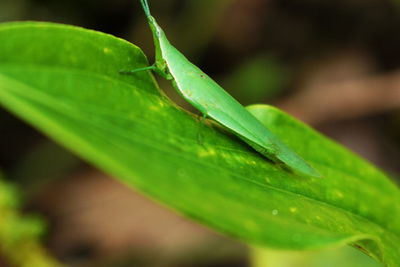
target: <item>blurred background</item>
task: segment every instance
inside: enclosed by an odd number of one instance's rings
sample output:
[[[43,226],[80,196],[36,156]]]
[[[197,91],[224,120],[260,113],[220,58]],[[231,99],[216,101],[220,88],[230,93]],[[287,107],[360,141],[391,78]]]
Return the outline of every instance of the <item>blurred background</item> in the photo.
[[[264,103],[275,105],[341,143],[386,171],[398,184],[400,175],[400,75],[400,2],[393,0],[165,0],[150,1],[153,13],[166,32],[171,42],[192,61],[217,81],[243,104]],[[34,221],[46,222],[46,228],[37,230],[51,257],[69,266],[148,266],[173,267],[250,266],[250,253],[245,245],[222,236],[189,221],[137,194],[88,165],[0,107],[0,168],[6,182],[16,193],[12,196],[23,214],[36,214]],[[95,1],[91,0],[0,0],[0,22],[23,20],[49,21],[70,24],[105,32],[126,39],[142,48],[152,63],[154,55],[153,41],[138,0]],[[357,266],[348,264],[357,260],[361,266],[378,266],[350,247],[325,253],[323,257],[336,266]],[[160,86],[175,101],[186,108],[191,109],[173,91],[169,82],[159,79]],[[0,250],[0,266],[10,266],[6,259]]]

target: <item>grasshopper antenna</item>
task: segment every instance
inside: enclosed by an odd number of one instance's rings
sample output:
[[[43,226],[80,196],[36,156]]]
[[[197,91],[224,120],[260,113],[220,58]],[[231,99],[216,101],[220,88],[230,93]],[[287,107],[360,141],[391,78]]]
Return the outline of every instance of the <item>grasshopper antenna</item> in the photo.
[[[147,17],[150,17],[151,15],[149,6],[147,0],[141,0],[141,4]]]

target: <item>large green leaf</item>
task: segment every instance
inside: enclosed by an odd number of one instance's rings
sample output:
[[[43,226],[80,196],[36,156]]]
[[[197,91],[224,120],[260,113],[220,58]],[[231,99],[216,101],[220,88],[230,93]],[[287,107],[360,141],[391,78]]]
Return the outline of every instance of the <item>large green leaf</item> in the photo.
[[[128,77],[118,71],[146,66],[147,62],[140,49],[127,42],[111,36],[74,27],[42,23],[17,23],[0,26],[0,103],[53,138],[127,184],[182,213],[216,229],[251,243],[282,249],[311,249],[350,243],[390,266],[398,266],[400,237],[400,196],[399,189],[381,172],[355,155],[280,111],[268,106],[249,107],[266,125],[323,174],[324,178],[303,178],[285,171],[268,161],[242,142],[211,122],[202,120],[176,106],[159,91],[151,75],[145,71]]]

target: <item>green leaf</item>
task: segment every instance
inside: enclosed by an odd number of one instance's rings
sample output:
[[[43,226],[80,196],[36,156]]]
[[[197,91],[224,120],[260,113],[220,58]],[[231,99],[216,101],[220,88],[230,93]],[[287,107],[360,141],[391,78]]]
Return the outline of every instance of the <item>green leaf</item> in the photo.
[[[320,251],[285,251],[265,249],[253,249],[252,254],[253,263],[252,267],[287,267],[291,266],[300,267],[338,267],[336,266],[345,267],[353,267],[357,266],[368,267],[382,267],[383,265],[375,261],[369,257],[361,253],[357,250],[348,246],[345,246],[340,248],[331,248]]]
[[[130,76],[118,74],[120,70],[133,69],[149,65],[140,49],[129,43],[111,36],[74,27],[43,23],[17,23],[0,26],[0,103],[53,138],[116,177],[122,182],[143,192],[183,214],[218,230],[248,242],[281,249],[313,249],[350,243],[390,266],[396,266],[400,259],[398,248],[400,238],[400,194],[399,190],[387,177],[374,167],[328,139],[273,107],[265,106],[253,106],[249,108],[266,125],[323,174],[324,178],[303,178],[290,173],[271,163],[235,137],[227,133],[211,121],[202,122],[199,118],[179,108],[162,94],[149,73],[143,72]]]

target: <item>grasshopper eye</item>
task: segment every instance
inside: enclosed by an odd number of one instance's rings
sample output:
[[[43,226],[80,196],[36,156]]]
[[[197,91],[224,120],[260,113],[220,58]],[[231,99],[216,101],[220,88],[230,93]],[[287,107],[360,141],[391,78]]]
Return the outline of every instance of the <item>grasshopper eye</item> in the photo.
[[[151,15],[149,18],[148,16],[149,23],[151,26],[153,30],[158,38],[162,37],[163,33],[163,30],[159,26],[156,21]]]
[[[160,27],[156,27],[156,34],[159,38],[162,37],[163,33],[163,31]]]

